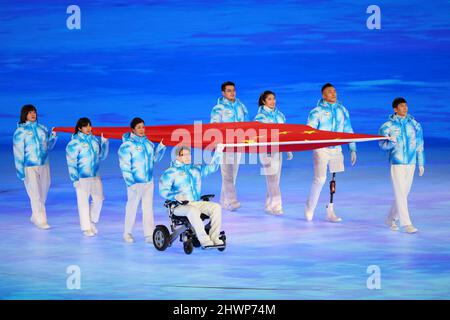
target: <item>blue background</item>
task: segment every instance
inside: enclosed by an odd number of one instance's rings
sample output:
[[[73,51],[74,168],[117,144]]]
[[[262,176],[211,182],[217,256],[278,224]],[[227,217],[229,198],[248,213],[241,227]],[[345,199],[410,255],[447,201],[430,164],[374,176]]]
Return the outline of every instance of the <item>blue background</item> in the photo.
[[[96,126],[127,125],[133,116],[141,116],[150,124],[191,123],[195,120],[209,121],[209,113],[220,94],[220,84],[228,79],[237,83],[238,96],[247,106],[252,117],[256,114],[258,95],[267,88],[277,93],[278,105],[291,123],[305,123],[308,113],[320,97],[320,85],[330,81],[336,86],[340,100],[349,108],[355,132],[374,134],[392,111],[391,102],[397,96],[404,96],[409,102],[410,111],[423,125],[426,138],[444,138],[450,127],[447,121],[450,117],[449,97],[450,69],[448,61],[450,50],[450,1],[378,1],[381,11],[381,30],[369,30],[366,26],[368,1],[76,1],[81,9],[81,30],[69,30],[66,26],[66,8],[73,2],[57,1],[1,1],[0,18],[0,143],[9,145],[22,104],[30,103],[37,106],[41,122],[49,126],[73,126],[79,117],[88,115]]]

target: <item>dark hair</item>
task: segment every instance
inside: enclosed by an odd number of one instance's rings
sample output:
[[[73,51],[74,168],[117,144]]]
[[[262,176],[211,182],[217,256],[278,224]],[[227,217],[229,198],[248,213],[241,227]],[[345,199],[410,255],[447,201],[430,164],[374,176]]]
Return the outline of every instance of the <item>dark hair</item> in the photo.
[[[181,152],[185,150],[186,150],[190,151],[190,147],[186,146],[180,146],[176,148],[175,153],[178,156],[180,156]]]
[[[407,101],[402,97],[398,97],[394,99],[392,103],[392,106],[394,109],[398,107],[399,104],[403,103],[407,103]]]
[[[261,106],[265,104],[265,102],[266,98],[270,95],[276,96],[274,92],[267,90],[263,92],[260,96],[258,102],[258,106]]]
[[[227,82],[222,83],[221,88],[222,91],[225,91],[226,87],[227,86],[231,86],[235,87],[235,84],[234,83],[230,81],[225,81]]]
[[[92,126],[91,122],[89,118],[84,117],[79,119],[78,120],[75,127],[74,132],[75,134],[79,132],[82,127],[85,127],[89,125]]]
[[[27,120],[27,116],[29,112],[33,111],[37,113],[37,111],[34,105],[28,104],[26,105],[25,105],[21,108],[20,121],[19,123],[25,123]],[[37,121],[37,116],[36,119]]]
[[[133,118],[130,124],[131,129],[134,129],[139,123],[143,123],[145,124],[144,120],[138,117],[134,117],[136,118]]]
[[[326,88],[333,87],[334,89],[334,87],[331,83],[327,83],[323,85],[321,90],[322,94]]]

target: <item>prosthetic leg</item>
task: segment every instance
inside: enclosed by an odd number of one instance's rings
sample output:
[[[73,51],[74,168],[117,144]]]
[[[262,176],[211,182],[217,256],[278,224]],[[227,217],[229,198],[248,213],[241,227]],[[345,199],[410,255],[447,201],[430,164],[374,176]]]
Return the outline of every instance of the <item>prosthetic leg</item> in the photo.
[[[333,173],[332,176],[332,178],[330,182],[330,204],[333,204],[333,197],[336,190],[336,180],[335,182],[336,173]]]
[[[343,220],[339,217],[337,217],[334,211],[333,202],[334,193],[336,192],[336,182],[335,177],[336,179],[336,173],[332,173],[332,178],[330,182],[330,201],[328,205],[327,206],[327,220],[331,222],[339,222]]]

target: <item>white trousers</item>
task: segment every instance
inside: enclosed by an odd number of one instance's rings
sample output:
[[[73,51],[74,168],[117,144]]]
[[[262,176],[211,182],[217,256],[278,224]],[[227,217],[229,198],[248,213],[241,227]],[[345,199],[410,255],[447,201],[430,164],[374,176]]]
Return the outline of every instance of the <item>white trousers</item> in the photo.
[[[80,226],[82,231],[86,231],[91,229],[91,223],[98,223],[100,215],[104,198],[103,188],[101,178],[97,176],[98,177],[86,178],[80,178],[76,187],[77,203],[80,222]],[[92,202],[90,204],[90,198],[92,198]]]
[[[128,200],[126,206],[125,226],[124,231],[125,234],[129,233],[131,234],[135,223],[136,217],[137,212],[139,204],[141,201],[142,214],[143,228],[145,237],[151,237],[153,234],[154,226],[153,203],[154,181],[146,183],[138,183],[131,186],[127,188],[127,192]]]
[[[222,182],[221,194],[220,199],[222,206],[226,207],[238,201],[236,191],[235,184],[237,175],[239,168],[241,157],[241,153],[224,153],[224,155],[221,166]]]
[[[199,201],[195,202],[190,202],[186,205],[181,205],[175,208],[174,214],[178,216],[186,216],[194,229],[198,239],[203,246],[209,239],[213,241],[218,239],[220,234],[221,224],[221,218],[222,210],[221,206],[217,203],[206,201]],[[209,216],[211,224],[211,228],[209,232],[209,237],[205,231],[205,227],[203,222],[200,217],[202,213]]]
[[[391,207],[390,212],[388,217],[390,220],[399,219],[400,221],[400,226],[412,225],[409,214],[408,205],[408,196],[411,189],[412,184],[414,176],[415,169],[416,165],[391,165],[391,180],[394,191],[395,199]]]
[[[306,203],[305,212],[314,212],[322,189],[327,177],[327,168],[328,166],[331,173],[340,172],[344,171],[344,160],[341,148],[328,149],[330,148],[322,148],[313,150],[314,178],[311,187],[310,193]]]
[[[270,211],[282,209],[282,204],[280,186],[280,182],[282,162],[282,153],[277,152],[270,155],[266,154],[259,154],[261,165],[261,174],[265,176],[266,180],[266,187],[267,189],[265,206],[266,210],[270,210]]]
[[[37,224],[42,224],[47,223],[46,209],[45,205],[51,181],[49,165],[48,164],[41,166],[25,167],[25,178],[24,182],[27,193],[29,197],[31,206],[32,214],[31,219]]]

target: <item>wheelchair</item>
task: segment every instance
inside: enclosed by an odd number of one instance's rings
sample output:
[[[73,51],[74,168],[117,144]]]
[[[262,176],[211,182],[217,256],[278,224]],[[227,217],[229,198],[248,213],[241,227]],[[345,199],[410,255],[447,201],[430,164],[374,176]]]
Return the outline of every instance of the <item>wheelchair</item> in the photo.
[[[168,210],[170,221],[170,225],[171,233],[165,225],[157,225],[153,233],[153,243],[155,248],[160,251],[163,251],[172,245],[175,240],[179,238],[180,241],[183,242],[183,249],[186,254],[191,254],[194,248],[211,249],[217,249],[220,251],[224,251],[226,247],[226,236],[224,231],[220,231],[219,239],[223,241],[223,245],[210,246],[202,247],[197,237],[194,229],[186,216],[177,216],[174,214],[175,208],[181,205],[187,205],[189,201],[166,200],[164,205]],[[211,227],[209,219],[209,216],[202,213],[201,216],[202,221],[206,221],[205,228],[206,233],[208,234]],[[213,194],[209,194],[201,196],[201,201],[211,201],[209,200],[215,196]]]

